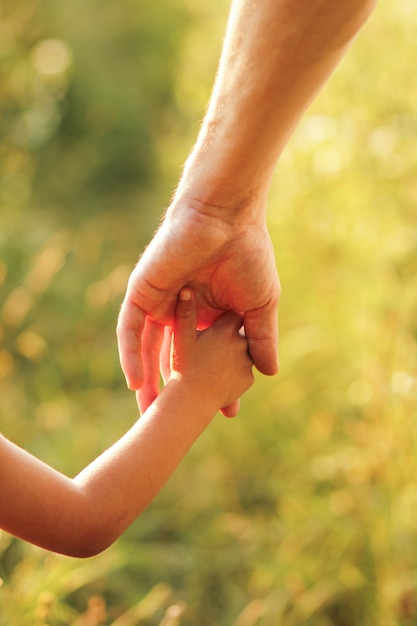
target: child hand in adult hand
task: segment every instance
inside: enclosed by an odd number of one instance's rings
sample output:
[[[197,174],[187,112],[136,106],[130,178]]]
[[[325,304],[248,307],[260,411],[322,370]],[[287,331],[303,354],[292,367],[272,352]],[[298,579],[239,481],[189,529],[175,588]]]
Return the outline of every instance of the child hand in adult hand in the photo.
[[[197,317],[195,295],[191,289],[185,288],[180,291],[177,303],[174,331],[172,335],[165,328],[165,338],[161,353],[161,368],[165,384],[173,379],[180,381],[185,393],[195,396],[199,403],[212,407],[213,414],[219,410],[228,417],[234,417],[239,411],[239,397],[253,385],[254,378],[252,370],[253,362],[248,353],[248,343],[242,331],[242,317],[232,312],[225,313],[213,326],[203,331],[196,331]],[[138,391],[138,401],[141,409],[146,408],[146,400],[141,407],[141,390]]]

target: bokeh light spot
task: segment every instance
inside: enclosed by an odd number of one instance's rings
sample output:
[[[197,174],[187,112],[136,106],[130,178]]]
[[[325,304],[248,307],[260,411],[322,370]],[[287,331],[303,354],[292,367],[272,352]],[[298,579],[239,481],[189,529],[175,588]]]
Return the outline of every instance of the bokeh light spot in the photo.
[[[70,48],[64,41],[57,39],[45,39],[38,43],[34,48],[32,52],[32,62],[35,69],[40,75],[47,77],[56,77],[61,75],[68,71],[72,63],[72,52]]]

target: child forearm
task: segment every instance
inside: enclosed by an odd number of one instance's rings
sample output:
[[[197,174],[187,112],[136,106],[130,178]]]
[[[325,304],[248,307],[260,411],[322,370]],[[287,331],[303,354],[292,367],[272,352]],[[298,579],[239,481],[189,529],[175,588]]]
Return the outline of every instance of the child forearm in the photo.
[[[166,482],[190,447],[209,423],[219,408],[229,406],[253,384],[252,361],[248,354],[248,342],[239,332],[242,322],[241,317],[232,313],[226,314],[211,327],[202,333],[196,333],[197,315],[195,300],[191,292],[187,290],[188,297],[180,297],[177,304],[175,330],[172,344],[171,375],[164,389],[138,422],[117,442],[73,479],[66,477],[0,436],[0,528],[41,547],[72,556],[87,557],[99,553],[111,544],[151,502]]]
[[[179,381],[171,380],[157,399],[126,435],[78,475],[74,480],[85,493],[89,502],[95,507],[91,513],[96,519],[92,542],[88,541],[86,546],[87,552],[96,539],[99,545],[95,546],[96,551],[102,550],[113,542],[151,502],[165,484],[186,453],[214,416],[216,409],[206,403],[199,401],[191,388],[188,394]]]
[[[47,549],[77,557],[87,557],[99,553],[111,544],[149,504],[161,489],[188,450],[213,417],[216,409],[198,402],[198,415],[194,415],[196,404],[195,394],[179,393],[181,382],[172,379],[158,399],[135,425],[124,436],[73,479],[64,476],[5,439],[0,439],[1,464],[0,469],[0,526],[9,532]],[[17,503],[15,494],[20,494]]]

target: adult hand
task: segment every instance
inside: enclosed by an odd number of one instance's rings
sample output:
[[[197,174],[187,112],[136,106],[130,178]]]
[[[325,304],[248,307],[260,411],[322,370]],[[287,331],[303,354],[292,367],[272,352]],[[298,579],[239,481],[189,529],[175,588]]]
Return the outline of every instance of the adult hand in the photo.
[[[119,318],[117,331],[121,363],[129,388],[139,390],[139,400],[142,410],[152,402],[159,392],[159,356],[163,334],[163,325],[173,326],[178,292],[186,285],[193,289],[197,303],[199,330],[210,326],[226,311],[231,310],[242,314],[251,357],[259,371],[270,376],[278,371],[278,341],[277,310],[280,288],[272,246],[264,220],[240,219],[233,223],[228,212],[226,221],[220,213],[177,203],[170,207],[162,224],[131,274]],[[236,414],[235,406],[225,410],[224,414]]]
[[[278,370],[276,309],[280,290],[271,244],[265,224],[265,206],[272,175],[280,156],[300,118],[328,79],[351,45],[358,31],[376,4],[376,0],[352,0],[346,3],[329,0],[264,0],[256,4],[251,0],[233,0],[218,70],[211,97],[195,144],[187,160],[174,200],[162,225],[131,275],[118,326],[119,347],[121,362],[129,387],[140,390],[141,400],[145,406],[157,395],[159,378],[157,358],[162,339],[162,325],[173,325],[176,298],[181,288],[188,285],[193,288],[197,299],[199,325],[203,328],[210,325],[227,309],[242,313],[251,356],[257,368],[265,374],[273,374]]]

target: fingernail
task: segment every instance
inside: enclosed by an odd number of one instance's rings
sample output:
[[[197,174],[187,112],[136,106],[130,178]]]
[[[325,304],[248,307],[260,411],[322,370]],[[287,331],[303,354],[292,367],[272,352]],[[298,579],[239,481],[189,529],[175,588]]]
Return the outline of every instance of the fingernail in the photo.
[[[182,301],[189,301],[191,298],[191,291],[188,289],[182,289],[180,292],[179,296]]]

